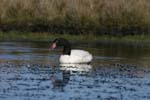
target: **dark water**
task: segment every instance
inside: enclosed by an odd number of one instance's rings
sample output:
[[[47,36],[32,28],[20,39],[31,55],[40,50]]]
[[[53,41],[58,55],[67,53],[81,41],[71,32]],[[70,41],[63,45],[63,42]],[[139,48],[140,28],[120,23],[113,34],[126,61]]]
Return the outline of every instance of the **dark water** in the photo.
[[[70,64],[60,65],[58,61],[59,56],[61,53],[61,48],[54,51],[48,51],[49,43],[37,43],[7,42],[0,42],[0,100],[150,100],[150,44],[134,44],[112,43],[103,43],[99,42],[95,43],[73,43],[73,48],[83,49],[89,51],[93,54],[94,58],[91,64]]]

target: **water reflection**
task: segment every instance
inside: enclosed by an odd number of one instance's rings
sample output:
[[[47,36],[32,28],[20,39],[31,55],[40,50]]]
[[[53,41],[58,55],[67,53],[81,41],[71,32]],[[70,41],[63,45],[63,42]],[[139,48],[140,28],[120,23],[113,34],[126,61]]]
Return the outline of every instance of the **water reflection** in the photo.
[[[92,53],[94,57],[93,63],[97,66],[104,61],[108,62],[106,63],[113,62],[119,62],[117,63],[124,61],[127,63],[133,63],[133,61],[136,63],[141,63],[146,65],[150,65],[150,61],[149,63],[150,57],[150,45],[142,44],[133,44],[125,43],[127,44],[122,43],[118,43],[102,42],[92,42],[86,43],[78,42],[74,42],[72,46],[72,48],[81,49],[86,50]],[[0,42],[0,60],[11,61],[17,60],[18,61],[39,61],[44,63],[47,62],[58,63],[58,61],[57,60],[60,54],[60,50],[59,49],[51,52],[49,52],[48,47],[49,47],[49,43],[32,43],[14,42]]]
[[[61,71],[57,71],[53,74],[50,76],[50,79],[52,83],[52,89],[55,90],[62,91],[63,92],[64,91],[64,87],[68,84],[70,77],[70,71],[66,71],[65,70]]]
[[[51,83],[52,81],[53,90],[64,91],[64,88],[68,83],[70,79],[70,76],[74,74],[81,74],[83,75],[86,71],[86,73],[91,71],[92,67],[90,64],[61,64],[57,67],[59,67],[57,71],[54,72],[56,73],[53,73],[50,77]]]
[[[89,64],[60,64],[61,68],[59,69],[63,70],[72,71],[84,72],[88,72],[92,70],[92,66]]]

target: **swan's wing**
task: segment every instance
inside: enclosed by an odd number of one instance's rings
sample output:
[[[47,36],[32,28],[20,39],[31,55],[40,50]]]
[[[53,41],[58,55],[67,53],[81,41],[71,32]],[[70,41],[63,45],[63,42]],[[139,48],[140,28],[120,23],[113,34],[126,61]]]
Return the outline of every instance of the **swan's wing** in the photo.
[[[84,62],[90,62],[93,58],[91,54],[87,51],[81,50],[72,50],[71,52],[71,56],[78,57],[80,59],[81,63]]]
[[[92,56],[89,52],[82,50],[71,50],[71,55],[61,55],[59,61],[62,63],[86,63],[91,62],[92,58]]]
[[[88,51],[80,50],[71,50],[71,55],[82,57],[89,55],[89,52]]]

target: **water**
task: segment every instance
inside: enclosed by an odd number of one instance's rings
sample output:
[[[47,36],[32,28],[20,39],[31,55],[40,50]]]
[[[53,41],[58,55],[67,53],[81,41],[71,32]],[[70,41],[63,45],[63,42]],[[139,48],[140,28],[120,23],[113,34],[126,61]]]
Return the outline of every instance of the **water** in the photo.
[[[73,48],[83,49],[89,51],[93,54],[94,58],[91,64],[59,64],[58,59],[61,52],[61,48],[57,49],[54,51],[48,51],[49,43],[34,43],[12,42],[0,42],[0,100],[150,100],[150,78],[150,44],[131,44],[98,42],[96,43],[92,42],[88,43],[80,42],[79,43],[73,42]]]

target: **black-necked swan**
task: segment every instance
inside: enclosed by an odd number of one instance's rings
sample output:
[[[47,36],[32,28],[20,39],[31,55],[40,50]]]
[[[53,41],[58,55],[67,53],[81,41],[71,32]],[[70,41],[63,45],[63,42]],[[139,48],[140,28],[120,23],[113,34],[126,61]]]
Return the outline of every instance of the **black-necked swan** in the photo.
[[[71,64],[72,63],[89,63],[91,62],[93,58],[91,54],[87,51],[83,50],[77,50],[75,49],[71,50],[71,45],[68,40],[67,40],[63,38],[56,38],[56,39],[52,41],[50,48],[50,49],[54,49],[59,46],[62,46],[63,48],[63,54],[60,56],[59,61],[61,63]]]

